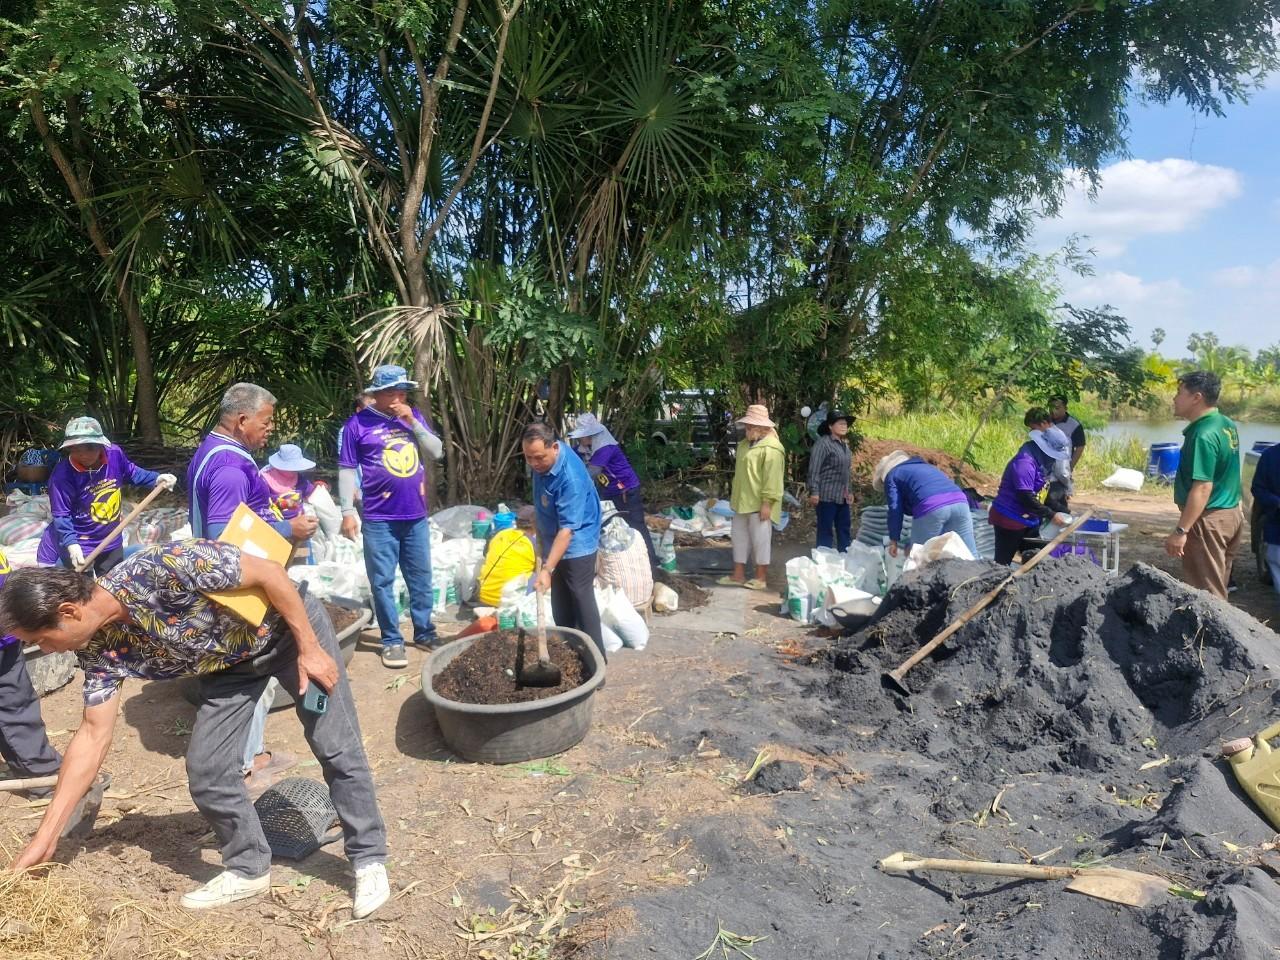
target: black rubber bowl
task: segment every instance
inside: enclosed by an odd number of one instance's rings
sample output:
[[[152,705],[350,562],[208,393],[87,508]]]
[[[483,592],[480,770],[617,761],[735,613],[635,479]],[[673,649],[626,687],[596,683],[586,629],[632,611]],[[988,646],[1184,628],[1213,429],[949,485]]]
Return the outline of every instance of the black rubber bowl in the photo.
[[[433,679],[454,659],[487,633],[448,643],[431,654],[422,667],[422,691],[434,710],[446,744],[458,755],[469,761],[498,764],[509,764],[555,755],[572,747],[584,738],[591,725],[593,695],[604,679],[605,663],[603,656],[589,637],[577,629],[549,626],[546,633],[559,635],[579,654],[587,678],[578,687],[549,698],[524,703],[491,705],[463,703],[442,697],[434,690]]]

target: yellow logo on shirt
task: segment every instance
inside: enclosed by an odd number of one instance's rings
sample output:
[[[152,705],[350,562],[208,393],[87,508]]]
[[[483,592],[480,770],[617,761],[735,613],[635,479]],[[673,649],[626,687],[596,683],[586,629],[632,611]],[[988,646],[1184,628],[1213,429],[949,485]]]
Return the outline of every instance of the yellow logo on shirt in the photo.
[[[106,524],[114,521],[119,517],[121,509],[121,490],[113,485],[97,491],[89,505],[89,512],[92,519],[99,524]]]
[[[0,550],[0,576],[7,576],[11,571],[11,567],[4,553]]]
[[[390,438],[385,443],[382,456],[383,465],[391,475],[401,478],[408,478],[413,476],[419,468],[419,459],[416,446],[413,442],[400,438]]]

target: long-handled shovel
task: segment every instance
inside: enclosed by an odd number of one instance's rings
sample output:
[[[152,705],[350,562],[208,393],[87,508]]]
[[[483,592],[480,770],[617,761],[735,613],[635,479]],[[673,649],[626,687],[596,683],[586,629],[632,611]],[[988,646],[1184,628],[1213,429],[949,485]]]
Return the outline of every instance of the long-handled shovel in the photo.
[[[89,836],[101,806],[105,792],[111,785],[111,775],[105,772],[98,774],[90,788],[78,802],[61,834],[63,838],[83,839]],[[56,786],[58,775],[0,781],[0,792],[23,791]]]
[[[923,858],[904,852],[897,852],[879,861],[878,868],[889,874],[903,876],[918,872],[940,871],[1010,878],[1040,880],[1071,880],[1066,889],[1111,902],[1131,906],[1145,906],[1169,893],[1170,882],[1161,877],[1123,869],[1106,867],[1070,868],[984,861]]]
[[[114,540],[158,495],[170,489],[168,484],[157,483],[153,488],[115,527],[84,560],[77,568],[77,572],[84,572],[91,569],[93,563],[103,551],[107,544]]]
[[[1009,575],[909,658],[893,670],[882,675],[885,684],[907,695],[911,695],[903,681],[905,674],[934,651],[979,613],[993,602],[1008,585],[1032,569],[1068,536],[1093,515],[1093,510],[1087,510],[1061,531],[1028,561]]]
[[[562,682],[561,669],[550,660],[547,644],[544,607],[542,594],[540,590],[537,594],[537,643],[538,663],[531,667],[525,667],[522,655],[518,683],[523,686],[544,687],[556,687]],[[537,554],[535,576],[539,576],[542,568],[541,557]]]

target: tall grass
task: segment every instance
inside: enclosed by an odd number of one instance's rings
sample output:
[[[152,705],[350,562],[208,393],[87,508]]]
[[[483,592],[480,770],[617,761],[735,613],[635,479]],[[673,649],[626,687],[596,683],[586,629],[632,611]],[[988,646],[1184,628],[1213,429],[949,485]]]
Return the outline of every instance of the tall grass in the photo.
[[[934,413],[883,414],[873,413],[856,421],[860,434],[871,439],[895,439],[919,446],[940,450],[956,457],[961,457],[977,424],[978,413],[938,412]],[[1145,470],[1147,459],[1147,447],[1136,438],[1106,439],[1091,434],[1086,451],[1076,469],[1075,484],[1078,489],[1096,488],[1117,466]],[[998,478],[1008,461],[1027,438],[1027,432],[1019,416],[992,417],[983,427],[970,450],[969,460],[976,468]]]

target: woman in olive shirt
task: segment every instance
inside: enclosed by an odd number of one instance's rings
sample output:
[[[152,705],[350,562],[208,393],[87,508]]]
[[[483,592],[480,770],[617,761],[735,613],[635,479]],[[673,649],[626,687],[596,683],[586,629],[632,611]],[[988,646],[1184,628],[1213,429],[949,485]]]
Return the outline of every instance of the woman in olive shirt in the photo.
[[[766,407],[758,404],[749,406],[746,415],[736,422],[744,426],[747,438],[738,444],[730,503],[734,512],[731,531],[734,566],[734,574],[719,579],[721,585],[735,585],[758,591],[766,588],[767,569],[771,559],[772,520],[781,514],[785,460],[785,452]],[[749,554],[754,554],[755,578],[746,579],[746,566]]]

